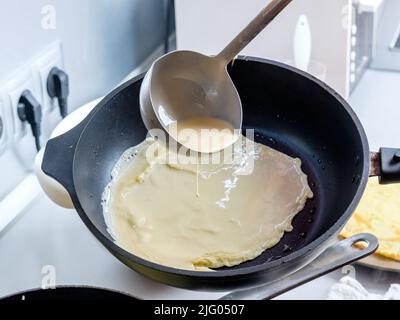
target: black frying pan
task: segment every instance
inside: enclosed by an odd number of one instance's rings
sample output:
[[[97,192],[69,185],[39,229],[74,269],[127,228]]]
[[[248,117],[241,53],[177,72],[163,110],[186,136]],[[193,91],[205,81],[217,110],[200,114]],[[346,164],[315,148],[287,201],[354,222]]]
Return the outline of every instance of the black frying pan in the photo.
[[[97,301],[127,302],[131,303],[136,301],[137,299],[124,293],[101,288],[89,287],[84,287],[60,286],[53,289],[36,289],[17,293],[0,299],[0,302],[16,302],[20,301],[33,302],[48,302],[75,301],[90,302]]]
[[[280,279],[306,265],[326,249],[349,218],[359,201],[366,185],[370,169],[370,155],[367,140],[361,124],[350,107],[335,91],[313,77],[294,68],[275,62],[259,59],[237,59],[228,69],[241,97],[244,115],[243,128],[256,128],[256,141],[301,159],[314,195],[293,221],[294,230],[286,234],[278,244],[255,259],[230,268],[222,268],[212,272],[204,272],[180,270],[156,264],[137,257],[118,246],[107,231],[102,212],[101,197],[104,188],[110,181],[110,173],[115,163],[126,149],[143,141],[146,136],[146,130],[142,122],[139,109],[139,91],[143,75],[131,80],[112,92],[98,104],[82,123],[63,135],[49,141],[46,147],[42,168],[45,173],[59,181],[68,191],[79,215],[90,230],[109,251],[129,267],[153,279],[174,286],[191,289],[212,290],[230,290],[255,286]],[[334,266],[336,251],[331,251],[331,270]],[[374,238],[363,236],[353,241],[364,239],[374,243]],[[363,254],[358,255],[357,259],[375,250],[374,246]],[[346,262],[343,258],[336,267]],[[354,260],[354,256],[347,258],[348,262]],[[385,173],[384,178],[393,176]]]

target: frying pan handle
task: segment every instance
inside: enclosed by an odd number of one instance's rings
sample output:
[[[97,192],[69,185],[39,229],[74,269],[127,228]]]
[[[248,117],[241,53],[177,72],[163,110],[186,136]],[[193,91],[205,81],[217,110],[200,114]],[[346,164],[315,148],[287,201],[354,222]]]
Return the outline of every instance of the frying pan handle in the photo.
[[[35,166],[35,173],[43,189],[52,201],[65,208],[73,208],[74,206],[71,200],[75,194],[75,190],[73,182],[72,168],[76,145],[81,133],[92,116],[86,116],[79,124],[75,125],[78,117],[71,115],[66,118],[63,121],[67,120],[71,116],[68,126],[72,123],[74,127],[63,134],[49,140],[46,145],[45,149],[40,151],[36,157]]]
[[[324,275],[345,265],[349,264],[373,253],[378,247],[378,241],[376,237],[370,234],[359,234],[343,240],[329,247],[324,251],[308,265],[296,272],[281,280],[256,288],[233,292],[219,299],[226,300],[251,299],[271,299],[283,293]],[[360,242],[368,243],[365,248],[358,248],[353,245]]]
[[[42,189],[50,199],[58,205],[62,207],[71,209],[74,208],[71,198],[68,192],[63,185],[53,178],[48,175],[42,170],[42,166],[45,149],[46,148],[42,148],[38,153],[35,158],[34,171]]]
[[[371,160],[370,172],[369,176],[378,176],[380,184],[399,183],[400,181],[400,149],[392,148],[380,148],[380,152],[371,152],[370,158]]]

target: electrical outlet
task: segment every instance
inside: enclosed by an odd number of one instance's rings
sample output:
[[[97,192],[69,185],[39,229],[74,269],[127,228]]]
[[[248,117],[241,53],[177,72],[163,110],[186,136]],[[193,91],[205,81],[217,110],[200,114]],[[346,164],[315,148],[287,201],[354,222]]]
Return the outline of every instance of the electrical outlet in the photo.
[[[39,79],[42,100],[43,114],[50,113],[57,108],[57,103],[56,99],[52,99],[48,94],[47,89],[47,80],[50,72],[53,67],[57,67],[64,70],[64,64],[63,57],[62,46],[60,41],[56,41],[49,46],[43,53],[32,65],[32,71]]]
[[[17,110],[18,103],[21,96],[24,90],[30,90],[35,97],[41,102],[41,96],[39,88],[38,83],[33,76],[31,69],[27,68],[22,70],[22,71],[8,81],[4,87],[4,91],[7,98],[5,102],[5,106],[8,105],[12,119],[13,125],[13,133],[14,139],[18,140],[26,135],[28,131],[28,126],[26,122],[20,120]]]
[[[29,90],[42,106],[42,114],[40,142],[42,147],[54,128],[61,120],[57,102],[50,98],[47,92],[47,80],[49,72],[54,66],[63,69],[63,57],[62,55],[61,42],[55,42],[21,68],[21,71],[0,87],[0,97],[3,97],[3,111],[5,110],[3,118],[3,126],[6,122],[6,132],[8,132],[5,150],[12,147],[13,152],[18,160],[19,166],[30,171],[37,152],[35,142],[30,125],[25,121],[21,121],[18,112],[18,103],[24,90]],[[4,144],[0,136],[0,148]]]

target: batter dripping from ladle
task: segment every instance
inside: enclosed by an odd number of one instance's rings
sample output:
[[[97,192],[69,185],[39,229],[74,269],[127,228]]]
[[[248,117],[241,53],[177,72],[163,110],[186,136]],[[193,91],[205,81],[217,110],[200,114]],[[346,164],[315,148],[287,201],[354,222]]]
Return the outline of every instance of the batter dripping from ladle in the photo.
[[[219,152],[233,145],[237,141],[239,134],[234,130],[233,126],[226,121],[210,117],[194,117],[191,118],[175,122],[170,125],[167,130],[171,137],[174,139],[184,147],[196,153],[212,153]],[[200,198],[199,187],[199,164],[201,160],[201,155],[197,154],[195,158],[196,162],[196,196]]]

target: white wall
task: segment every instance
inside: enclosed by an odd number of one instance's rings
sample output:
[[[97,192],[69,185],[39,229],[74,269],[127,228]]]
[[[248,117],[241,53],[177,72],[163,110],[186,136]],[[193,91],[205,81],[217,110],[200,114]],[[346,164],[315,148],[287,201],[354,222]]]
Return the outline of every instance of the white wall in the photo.
[[[349,18],[348,14],[351,0],[294,0],[257,38],[242,51],[241,55],[256,56],[286,62],[293,59],[293,46],[294,34],[299,17],[302,13],[307,16],[311,30],[312,42],[312,48],[311,59],[322,63],[328,68],[325,77],[326,82],[332,86],[340,93],[345,96],[348,94],[347,81],[349,41]],[[176,28],[178,49],[188,49],[210,54],[217,54],[262,8],[268,4],[269,0],[176,0]]]
[[[164,35],[164,0],[1,0],[0,5],[0,83],[6,80],[15,70],[40,52],[56,39],[62,40],[64,52],[66,68],[70,75],[71,89],[70,103],[73,108],[91,99],[104,94],[110,89],[147,56],[156,47],[160,44]],[[45,16],[40,12],[45,5],[53,5],[56,11],[56,30],[46,30],[42,28],[42,20]]]
[[[65,66],[70,78],[69,112],[94,98],[104,95],[116,85],[162,43],[165,31],[164,14],[164,0],[0,0],[0,86],[5,84],[9,78],[21,68],[25,67],[54,41],[60,40],[63,48]],[[5,151],[0,153],[0,200],[24,178],[29,171],[29,167],[21,161],[21,151],[25,154],[35,152],[32,138],[29,133],[24,139],[30,139],[28,149],[19,147],[15,148],[16,142],[12,140]],[[42,23],[45,16],[41,10],[48,5],[53,6],[56,14],[56,29],[43,29]],[[10,128],[10,118],[4,120]],[[58,122],[60,117],[56,114]]]

